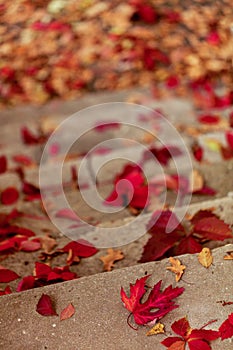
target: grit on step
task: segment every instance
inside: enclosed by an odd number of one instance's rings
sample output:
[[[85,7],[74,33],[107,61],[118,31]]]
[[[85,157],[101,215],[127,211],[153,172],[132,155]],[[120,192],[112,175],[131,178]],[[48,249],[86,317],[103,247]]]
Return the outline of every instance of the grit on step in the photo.
[[[17,294],[13,294],[1,297],[0,302],[1,313],[0,318],[1,335],[0,344],[2,349],[15,350],[22,350],[26,348],[33,350],[40,350],[44,349],[51,350],[57,349],[84,350],[106,350],[110,348],[114,350],[144,349],[153,350],[159,350],[166,349],[160,343],[165,337],[174,335],[170,327],[174,321],[187,316],[192,328],[199,328],[210,321],[217,320],[207,327],[216,330],[233,310],[231,304],[223,307],[222,302],[232,301],[233,280],[232,275],[232,261],[222,260],[227,251],[233,251],[233,245],[227,245],[213,251],[213,264],[207,269],[200,265],[196,255],[185,255],[178,257],[186,267],[185,274],[177,286],[186,288],[184,293],[175,300],[180,307],[171,312],[162,319],[166,329],[166,335],[146,336],[147,328],[141,327],[136,331],[130,328],[127,324],[128,311],[124,308],[120,298],[120,287],[124,288],[128,294],[130,283],[135,283],[136,279],[151,273],[148,283],[151,287],[162,278],[162,288],[174,283],[174,275],[165,268],[170,264],[167,259],[160,262],[148,263],[115,271],[82,278],[67,282],[31,290]],[[43,317],[36,312],[36,306],[42,293],[48,294],[54,302],[58,315],[71,302],[75,308],[75,313],[71,318],[61,322],[58,316]],[[222,341],[218,339],[210,343],[213,350],[232,350],[232,339]]]

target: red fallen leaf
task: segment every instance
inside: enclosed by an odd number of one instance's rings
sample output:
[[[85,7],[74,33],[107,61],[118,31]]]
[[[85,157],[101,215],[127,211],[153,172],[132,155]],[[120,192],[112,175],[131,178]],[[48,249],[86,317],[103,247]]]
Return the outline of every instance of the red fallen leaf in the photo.
[[[232,158],[233,158],[233,149],[232,149],[229,147],[225,147],[222,145],[220,150],[221,152],[221,156],[222,154],[223,159],[228,160]]]
[[[49,282],[57,280],[68,281],[77,278],[77,274],[73,272],[70,271],[68,266],[63,266],[65,267],[57,267],[53,268],[51,272],[49,273],[47,277],[47,281]]]
[[[35,277],[33,276],[25,276],[18,284],[17,288],[16,289],[17,292],[19,292],[31,289],[35,287]]]
[[[38,144],[40,141],[40,137],[35,135],[34,135],[26,126],[21,128],[21,136],[24,143],[28,145]]]
[[[150,276],[149,275],[137,280],[134,285],[130,284],[130,297],[127,296],[123,288],[121,288],[121,299],[125,307],[130,313],[129,318],[132,313],[134,317],[135,322],[139,325],[144,325],[150,323],[150,325],[154,324],[157,320],[161,318],[174,309],[178,307],[172,299],[176,298],[184,292],[184,288],[174,288],[170,285],[163,291],[160,290],[162,281],[159,281],[152,289],[146,301],[143,304],[141,301],[146,292],[145,283]],[[156,311],[153,309],[158,309]]]
[[[212,188],[204,185],[203,188],[202,188],[199,190],[193,192],[193,194],[205,195],[209,195],[212,196],[216,194],[216,191]]]
[[[40,240],[36,238],[37,239],[31,240],[26,240],[21,242],[19,248],[19,250],[27,252],[31,252],[39,250],[41,248],[41,244]]]
[[[48,274],[52,271],[51,267],[46,264],[38,262],[35,262],[35,276],[40,279],[47,279]]]
[[[30,237],[35,236],[35,233],[29,229],[22,227],[11,225],[8,226],[0,228],[0,236],[1,238],[15,236],[17,235]]]
[[[70,303],[67,307],[62,310],[60,316],[60,321],[65,320],[72,317],[74,315],[75,311],[75,310],[74,306]]]
[[[212,216],[212,217],[203,218],[197,222],[196,223],[193,228],[193,232],[201,236],[201,239],[214,240],[218,240],[222,241],[228,238],[232,238],[232,232],[229,226],[230,225],[225,224],[223,221],[216,217]]]
[[[158,231],[158,233],[153,235],[147,242],[145,246],[143,247],[143,251],[141,259],[138,261],[141,263],[152,261],[154,261],[163,257],[166,252],[173,247],[176,242],[180,240],[181,235],[177,232],[172,232],[168,234],[161,232]]]
[[[7,169],[7,160],[5,156],[0,156],[0,174],[5,173]]]
[[[45,316],[50,316],[57,315],[56,311],[55,311],[53,306],[52,303],[50,296],[46,294],[42,294],[42,295],[37,304],[36,310],[40,315]]]
[[[157,234],[159,232],[166,232],[167,230],[171,231],[171,228],[176,228],[183,233],[184,229],[183,227],[180,223],[178,219],[174,213],[172,211],[168,210],[156,210],[152,215],[147,225],[147,230],[148,228],[149,232],[153,234],[153,233]]]
[[[233,150],[233,131],[227,131],[225,135],[226,136],[226,140],[230,148]]]
[[[70,242],[62,248],[61,249],[62,253],[63,252],[69,253],[71,249],[73,256],[77,256],[82,258],[86,258],[92,256],[98,252],[98,248],[97,250],[92,244],[85,240],[81,239],[79,240]]]
[[[219,338],[219,331],[207,330],[203,329],[203,327],[200,329],[192,329],[189,324],[188,320],[185,317],[174,322],[171,327],[174,332],[181,337],[169,337],[162,341],[161,343],[170,350],[184,350],[187,343],[190,350],[211,350],[210,342]]]
[[[0,296],[10,294],[12,293],[10,286],[5,286],[7,287],[3,290],[0,290]]]
[[[61,218],[63,218],[75,221],[81,223],[82,223],[82,222],[75,212],[72,210],[68,208],[63,208],[65,209],[61,209],[56,213],[56,217]]]
[[[15,155],[12,157],[13,161],[21,165],[26,166],[30,166],[35,164],[35,163],[29,156],[21,154],[17,154],[19,155]]]
[[[17,274],[13,271],[5,268],[1,266],[0,267],[0,283],[7,283],[19,278],[18,274]]]
[[[192,147],[192,151],[195,158],[198,162],[201,162],[203,158],[203,154],[204,152],[202,147],[197,144],[194,144]]]
[[[233,128],[233,110],[231,113],[230,111],[229,118],[229,123],[231,128]]]
[[[94,128],[95,131],[100,132],[104,132],[108,130],[117,129],[119,129],[121,125],[119,122],[108,122],[102,121],[104,122],[99,121]]]
[[[36,186],[28,182],[24,181],[23,180],[22,187],[22,192],[26,195],[25,200],[28,201],[38,200],[41,199],[40,189]]]
[[[174,249],[175,256],[176,255],[188,254],[192,254],[199,253],[202,249],[202,245],[191,235],[187,236],[180,240],[179,244]]]
[[[165,85],[166,83],[166,87],[171,88],[176,88],[180,83],[179,79],[175,76],[169,76],[167,79]]]
[[[152,6],[145,4],[140,5],[138,7],[138,14],[141,20],[142,20],[147,23],[151,24],[155,23],[156,19],[157,19],[157,15],[155,10]]]
[[[209,114],[207,115],[201,115],[198,117],[198,121],[203,124],[218,124],[220,121],[221,120],[219,116],[213,115],[209,115]]]
[[[148,204],[148,187],[145,183],[145,179],[142,172],[141,168],[137,165],[126,165],[121,173],[117,175],[114,181],[115,187],[111,194],[106,198],[104,202],[106,205],[121,206],[126,206],[130,205],[131,207],[139,209],[143,209]],[[118,185],[118,183],[121,179],[126,181],[121,181]]]
[[[1,201],[3,205],[11,205],[15,203],[18,199],[19,197],[19,193],[17,189],[13,187],[9,187],[2,191],[1,196]]]
[[[169,11],[166,11],[165,15],[165,19],[169,22],[172,23],[176,23],[180,22],[181,18],[180,14],[177,12],[171,10],[167,10]]]
[[[228,316],[227,320],[224,321],[219,328],[219,330],[220,336],[222,340],[227,339],[233,337],[233,313],[232,313]]]
[[[144,152],[143,157],[143,161],[153,159],[153,155],[159,162],[159,163],[166,166],[168,164],[169,160],[175,157],[182,155],[182,152],[178,147],[170,145],[165,145],[167,146],[159,147],[161,148],[152,147],[148,150]]]
[[[206,40],[209,44],[214,45],[219,45],[220,41],[220,37],[218,33],[215,31],[211,32],[210,32],[207,37]]]

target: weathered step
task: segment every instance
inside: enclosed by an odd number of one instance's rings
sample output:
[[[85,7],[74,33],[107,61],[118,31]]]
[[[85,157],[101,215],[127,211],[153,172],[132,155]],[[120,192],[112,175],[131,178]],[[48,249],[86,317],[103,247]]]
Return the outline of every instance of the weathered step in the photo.
[[[133,231],[125,226],[127,224],[135,218],[133,217],[115,222],[108,221],[100,225],[107,228],[111,231],[111,228],[117,225],[119,226],[119,232],[124,232],[123,237],[132,237],[132,233],[136,235],[135,240],[126,245],[121,246],[119,241],[119,249],[124,253],[124,259],[116,263],[114,269],[118,269],[131,266],[137,265],[141,257],[143,251],[143,247],[150,237],[150,234],[146,233],[142,236],[137,236],[138,232],[147,232],[145,227],[151,217],[151,214],[143,215],[139,223],[134,224],[134,228]],[[22,277],[33,274],[34,267],[40,253],[40,251],[29,253],[20,251],[14,254],[9,255],[6,259],[1,262],[3,266],[12,270]],[[192,215],[202,209],[214,209],[214,212],[226,223],[232,227],[233,225],[233,219],[232,215],[233,209],[233,199],[229,197],[206,201],[200,203],[196,203],[189,206],[188,213]],[[103,263],[98,259],[102,256],[106,255],[106,249],[100,249],[98,253],[93,256],[86,259],[81,259],[80,263],[71,267],[71,270],[81,277],[103,272]],[[58,244],[58,248],[61,248],[70,241],[66,236],[59,235],[56,230],[49,221],[40,221],[27,218],[23,218],[22,225],[35,231],[38,237],[43,236],[45,227],[49,230],[51,235],[56,238]],[[54,258],[52,261],[52,266],[64,266],[66,263],[66,256],[62,255]],[[222,242],[211,241],[207,244],[211,249],[229,243],[233,243],[233,239],[228,239]],[[17,280],[10,283],[13,291],[16,290],[19,280]],[[86,234],[85,238],[88,240],[91,232]],[[6,284],[2,284],[0,287],[5,288]],[[114,240],[117,241],[117,236]]]
[[[122,286],[129,294],[129,285],[147,274],[151,274],[147,284],[151,286],[162,279],[162,289],[172,283],[175,287],[174,275],[165,268],[170,265],[167,259],[160,262],[148,263],[115,271],[82,278],[76,280],[5,296],[0,297],[0,306],[1,310],[0,321],[1,332],[0,345],[2,349],[17,350],[28,348],[32,350],[76,349],[83,350],[131,349],[138,350],[144,349],[153,350],[161,350],[166,349],[160,343],[163,339],[174,334],[170,327],[174,321],[187,316],[192,328],[200,328],[212,320],[217,320],[206,328],[216,330],[232,311],[232,305],[223,306],[223,302],[232,302],[233,281],[232,277],[232,261],[223,259],[227,252],[233,250],[233,244],[213,250],[213,264],[207,269],[200,265],[196,255],[184,255],[179,257],[186,268],[183,278],[177,285],[185,288],[184,293],[176,299],[179,307],[168,314],[161,320],[165,325],[166,335],[145,336],[148,328],[140,326],[137,331],[130,328],[126,322],[129,312],[124,308],[120,298],[120,290]],[[44,317],[36,313],[36,306],[43,292],[48,294],[54,302],[58,315],[71,302],[75,308],[75,314],[69,319],[60,322],[59,316]],[[232,339],[222,341],[219,339],[211,342],[212,350],[232,350]]]

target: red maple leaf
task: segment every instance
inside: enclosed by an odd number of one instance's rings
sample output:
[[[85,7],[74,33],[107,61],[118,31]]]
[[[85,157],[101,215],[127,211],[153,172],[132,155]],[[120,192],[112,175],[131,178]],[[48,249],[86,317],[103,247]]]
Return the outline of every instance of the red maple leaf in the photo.
[[[170,285],[163,291],[160,290],[162,281],[159,281],[152,289],[146,301],[142,303],[142,299],[146,292],[146,288],[145,281],[151,276],[149,275],[136,280],[134,285],[130,284],[130,297],[127,296],[123,288],[121,288],[121,299],[123,303],[125,308],[130,312],[127,323],[131,314],[133,314],[136,324],[140,325],[149,324],[147,323],[153,324],[164,316],[169,312],[178,307],[174,302],[173,299],[177,297],[183,293],[184,288],[174,288]]]
[[[219,329],[221,339],[223,340],[226,339],[233,337],[233,313],[231,313],[228,317],[222,324]]]
[[[210,346],[209,342],[218,338],[219,338],[219,331],[207,330],[203,329],[203,327],[200,329],[192,329],[189,324],[188,320],[184,317],[173,323],[171,327],[174,332],[181,337],[173,336],[175,337],[169,337],[162,341],[161,343],[170,350],[184,350],[187,343],[190,350],[211,350],[211,346]]]

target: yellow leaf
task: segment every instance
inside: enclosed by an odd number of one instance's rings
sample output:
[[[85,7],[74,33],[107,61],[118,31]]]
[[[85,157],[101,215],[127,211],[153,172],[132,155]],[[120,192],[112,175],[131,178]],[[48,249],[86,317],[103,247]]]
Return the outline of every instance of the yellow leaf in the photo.
[[[221,144],[218,140],[212,139],[206,139],[205,142],[205,144],[211,151],[218,152],[221,150]]]
[[[183,274],[185,269],[186,269],[186,266],[181,264],[180,260],[172,257],[169,258],[169,259],[172,266],[167,267],[167,270],[169,270],[175,273],[176,275],[176,282],[178,282],[181,278]]]
[[[224,260],[233,260],[233,251],[227,252],[227,255],[224,256]]]
[[[198,255],[198,259],[201,265],[202,265],[207,268],[212,264],[213,260],[213,258],[211,252],[209,248],[203,248],[201,252]]]
[[[165,328],[164,324],[160,323],[158,323],[154,325],[146,334],[148,336],[159,334],[165,333],[164,327]]]
[[[111,271],[111,270],[114,266],[114,262],[117,261],[122,260],[124,257],[123,253],[119,250],[114,250],[111,248],[107,250],[107,252],[108,254],[104,256],[101,256],[100,259],[104,264],[104,271]]]

